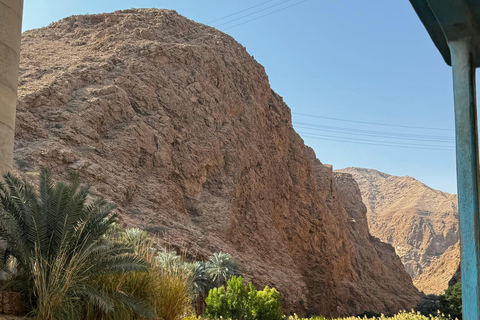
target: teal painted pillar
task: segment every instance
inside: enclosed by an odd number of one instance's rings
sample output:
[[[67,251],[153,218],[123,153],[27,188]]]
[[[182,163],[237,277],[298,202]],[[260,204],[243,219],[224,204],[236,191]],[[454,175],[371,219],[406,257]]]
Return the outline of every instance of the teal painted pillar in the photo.
[[[468,320],[480,320],[480,303],[479,294],[480,280],[479,276],[480,258],[480,250],[479,246],[480,240],[479,197],[479,173],[477,115],[475,85],[475,64],[472,43],[467,40],[449,42],[452,64],[454,91],[455,113],[456,142],[457,176],[458,202],[460,215],[460,229],[462,252],[461,251],[463,319]]]

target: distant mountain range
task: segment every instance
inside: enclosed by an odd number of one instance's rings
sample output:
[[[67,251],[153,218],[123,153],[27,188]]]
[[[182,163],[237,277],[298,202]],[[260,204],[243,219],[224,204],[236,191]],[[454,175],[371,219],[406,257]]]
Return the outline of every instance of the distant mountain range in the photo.
[[[367,216],[369,228],[372,235],[394,246],[397,253],[401,258],[407,271],[412,277],[418,289],[427,293],[440,293],[447,288],[447,284],[457,268],[459,261],[459,232],[457,196],[433,189],[421,182],[409,176],[402,177],[389,175],[373,169],[355,168],[347,168],[336,171],[351,174],[359,185],[364,203],[367,207]]]

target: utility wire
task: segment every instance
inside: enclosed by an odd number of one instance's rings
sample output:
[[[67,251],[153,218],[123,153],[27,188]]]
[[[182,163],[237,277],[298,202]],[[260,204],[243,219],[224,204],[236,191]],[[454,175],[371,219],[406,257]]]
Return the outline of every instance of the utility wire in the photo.
[[[213,27],[217,28],[226,24],[228,24],[245,18],[256,14],[267,10],[271,8],[276,7],[285,3],[288,2],[292,1],[293,0],[285,0],[281,2],[265,8],[252,13],[247,14],[243,16],[239,17],[229,21],[216,25]]]
[[[356,136],[371,137],[383,139],[392,139],[406,141],[412,141],[427,142],[443,144],[449,144],[444,146],[452,147],[454,146],[454,142],[449,142],[429,139],[413,138],[390,137],[387,136],[377,135],[358,133],[348,133],[325,129],[326,130],[318,129],[312,129],[307,127],[301,126],[295,126],[301,129],[324,131],[328,133],[337,133],[341,135],[347,135],[346,137],[340,136],[337,137],[340,138],[344,138],[348,139],[349,137],[347,136],[352,136],[352,135]],[[309,132],[309,134],[315,134],[317,133],[312,132]],[[395,143],[398,141],[391,141]],[[437,144],[433,144],[431,145],[435,145]],[[441,146],[443,145],[439,145],[437,146]]]
[[[225,30],[226,30],[239,26],[250,22],[273,14],[281,11],[306,2],[310,0],[304,0],[299,2],[298,2],[291,5],[277,10],[263,15],[246,21],[227,28],[222,29]]]
[[[400,133],[377,131],[365,130],[348,128],[329,126],[316,125],[307,123],[299,122],[293,122],[294,127],[298,127],[304,129],[319,131],[332,132],[342,134],[346,134],[353,135],[351,134],[359,135],[376,137],[396,139],[413,140],[417,140],[434,142],[443,143],[454,143],[454,137],[422,135],[419,135]]]
[[[187,30],[187,32],[180,36],[181,37],[171,35],[164,38],[163,40],[187,40],[193,37],[192,41],[196,40],[200,40],[211,35],[208,32],[204,35],[200,37],[197,36],[205,33],[205,31],[200,31],[190,34],[189,35]],[[294,4],[261,16],[238,24],[224,29],[225,30],[236,27],[240,25],[244,24],[283,10],[299,4],[309,0],[304,0]],[[231,14],[220,18],[213,21],[219,21],[224,19],[235,15],[248,10],[262,5],[274,0],[263,2],[263,3]],[[292,0],[287,0],[277,4],[264,9],[258,10],[247,15],[243,17],[245,17],[256,14],[265,10],[279,5]],[[213,26],[215,28],[238,20],[239,18],[234,19],[226,22],[219,25]],[[179,43],[175,43],[170,47],[165,48],[165,50],[175,47],[179,45]]]
[[[430,127],[414,126],[408,125],[390,124],[374,122],[362,121],[345,119],[329,117],[299,113],[294,112],[293,114],[310,117],[323,119],[339,121],[366,124],[375,125],[392,127],[411,128],[427,130],[452,131],[454,131],[454,129],[441,128]]]
[[[225,16],[214,20],[206,23],[206,24],[210,24],[215,22],[220,21],[232,16],[236,15],[240,13],[242,13],[254,8],[259,7],[263,5],[271,2],[276,0],[269,0],[253,6],[231,14]]]
[[[364,139],[354,138],[347,138],[335,136],[328,135],[314,134],[306,132],[302,132],[303,134],[307,134],[314,137],[338,138],[342,139],[346,139],[350,141],[367,142],[379,143],[392,145],[393,146],[405,146],[426,147],[433,147],[453,149],[454,148],[449,148],[449,146],[440,146],[427,144],[423,144],[405,143],[399,142],[381,141]]]
[[[205,31],[199,31],[190,35],[186,33],[180,37],[174,36],[169,36],[164,38],[164,40],[176,40],[174,41],[184,40],[186,41],[190,39],[190,41],[197,41],[205,38],[211,35],[209,32],[205,33]],[[291,5],[274,11],[252,19],[243,22],[229,27],[222,30],[224,31],[233,28],[270,15],[292,7],[308,1],[309,0],[305,0],[298,2]],[[162,49],[167,50],[176,47],[182,44],[178,43],[175,43],[168,47]],[[230,23],[239,19],[235,19],[222,24],[221,25]],[[257,11],[250,14],[251,15],[255,14],[259,12],[264,11],[264,9]],[[196,36],[203,34],[203,36],[198,37]],[[218,27],[217,25],[213,27]],[[284,1],[283,3],[288,1]]]
[[[416,149],[425,150],[451,151],[456,151],[452,148],[436,148],[428,145],[424,146],[418,145],[403,145],[387,143],[379,143],[375,141],[369,140],[355,139],[344,140],[346,139],[339,139],[335,137],[330,138],[329,136],[313,135],[308,134],[310,133],[298,132],[302,137],[310,138],[314,139],[332,141],[366,145],[382,146],[400,148]]]

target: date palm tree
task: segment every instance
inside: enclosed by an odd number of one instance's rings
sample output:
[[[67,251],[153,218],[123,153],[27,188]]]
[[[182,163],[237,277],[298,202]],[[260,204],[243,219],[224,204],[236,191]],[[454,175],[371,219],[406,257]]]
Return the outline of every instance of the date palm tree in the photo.
[[[114,222],[116,216],[111,213],[115,206],[102,199],[87,201],[89,186],[80,184],[78,176],[74,175],[68,183],[53,183],[49,170],[41,169],[38,195],[34,187],[25,181],[21,181],[8,172],[3,176],[4,182],[0,184],[0,237],[6,240],[6,248],[0,250],[0,269],[6,271],[9,276],[5,286],[13,285],[19,289],[34,315],[40,319],[74,319],[81,318],[81,311],[86,303],[99,309],[106,313],[111,312],[119,301],[133,310],[148,317],[152,316],[151,309],[141,300],[133,296],[117,291],[105,291],[96,285],[95,278],[107,274],[147,270],[147,263],[136,255],[131,247],[121,243],[109,241],[104,235]]]
[[[209,260],[206,265],[207,274],[215,286],[217,287],[226,285],[228,280],[233,276],[239,275],[237,263],[233,259],[231,255],[227,253],[218,252],[209,257]]]

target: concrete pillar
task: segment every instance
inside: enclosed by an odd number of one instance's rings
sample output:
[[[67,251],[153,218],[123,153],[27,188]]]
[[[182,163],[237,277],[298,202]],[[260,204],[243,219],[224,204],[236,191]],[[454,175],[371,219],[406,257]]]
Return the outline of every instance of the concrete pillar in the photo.
[[[13,169],[13,154],[14,138],[15,118],[17,98],[17,90],[19,67],[19,57],[21,38],[21,31],[23,7],[23,0],[0,0],[0,174]]]
[[[21,38],[21,32],[23,8],[23,0],[0,0],[0,178],[2,174],[13,169],[13,160],[14,138],[15,121],[19,67],[19,57]],[[4,240],[0,239],[0,249],[5,250],[6,244]],[[3,280],[6,276],[4,271],[0,271],[0,279]]]
[[[464,40],[452,41],[449,44],[452,59],[454,94],[455,110],[456,140],[457,180],[461,246],[462,248],[461,263],[463,320],[480,320],[480,248],[479,183],[480,176],[479,157],[479,146],[477,122],[476,89],[474,49],[473,42],[469,38]]]

